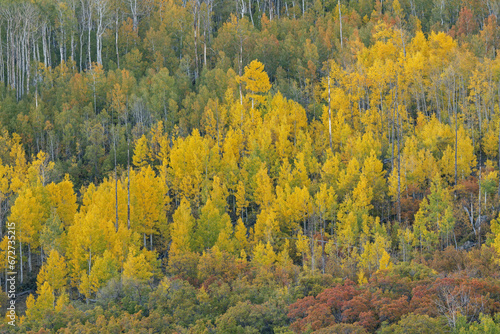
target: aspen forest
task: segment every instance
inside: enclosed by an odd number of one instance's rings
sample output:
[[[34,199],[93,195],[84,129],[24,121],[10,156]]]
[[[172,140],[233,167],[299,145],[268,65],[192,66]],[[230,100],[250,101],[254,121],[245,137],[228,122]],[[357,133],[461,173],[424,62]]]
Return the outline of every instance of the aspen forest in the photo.
[[[265,333],[270,334],[327,333],[500,333],[500,56],[499,1],[487,0],[0,0],[0,254],[0,333]],[[15,321],[8,317],[13,295],[15,299]],[[15,294],[9,279],[15,272]]]

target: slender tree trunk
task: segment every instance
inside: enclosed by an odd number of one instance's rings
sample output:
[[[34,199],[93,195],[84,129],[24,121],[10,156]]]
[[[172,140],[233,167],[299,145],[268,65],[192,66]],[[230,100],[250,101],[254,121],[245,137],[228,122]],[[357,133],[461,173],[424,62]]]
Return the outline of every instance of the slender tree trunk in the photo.
[[[330,150],[333,151],[332,140],[332,124],[331,126],[332,120],[331,105],[331,101],[330,74],[328,77],[328,114],[329,120],[328,118],[329,124],[329,140]]]
[[[29,271],[31,274],[32,270],[32,266],[31,253],[31,248],[29,243],[28,246],[28,263]]]
[[[117,67],[120,68],[120,64],[119,49],[119,44],[118,46],[119,38],[119,19],[118,8],[117,11],[115,19],[115,41],[116,53],[117,63]]]
[[[118,232],[119,227],[118,206],[118,188],[117,169],[117,165],[116,144],[116,134],[115,129],[114,127],[113,133],[113,137],[114,157],[114,168],[115,188],[115,216],[116,214],[115,220],[115,224],[116,232]]]
[[[75,48],[74,35],[72,32],[71,37],[71,60],[74,62],[76,62],[75,57]],[[73,68],[74,70],[74,66],[73,64]]]
[[[92,22],[92,12],[90,8],[89,7],[88,18],[87,26],[88,30],[88,44],[87,48],[88,54],[88,61],[87,68],[91,68],[92,67],[91,48],[91,40]]]
[[[131,226],[130,215],[130,153],[129,155],[130,149],[130,140],[131,139],[127,138],[127,227],[130,231]]]
[[[499,111],[499,116],[498,123],[499,121],[498,127],[499,125],[498,134],[498,141],[499,145],[498,158],[498,166],[500,171],[500,109]],[[498,84],[498,88],[499,108],[500,106],[500,80]],[[498,194],[500,197],[500,182],[499,185],[498,190]]]
[[[48,67],[48,54],[49,52],[47,44],[47,30],[46,23],[45,21],[42,27],[42,43],[44,59],[44,66],[47,67]]]
[[[20,283],[23,284],[23,259],[22,246],[22,242],[23,241],[19,240],[20,258]]]
[[[342,25],[342,20],[341,5],[340,0],[338,0],[339,16],[340,32],[340,38],[341,50],[343,47],[343,42]]]
[[[456,107],[454,107],[455,115],[455,153],[454,160],[455,167],[454,165],[455,173],[455,193],[456,191],[458,180],[458,167],[457,169],[458,163],[458,158],[457,154],[458,150],[458,118],[457,111]]]
[[[401,132],[399,121],[399,110],[398,113],[398,124],[397,145],[397,162],[398,182],[398,201],[397,205],[398,215],[398,221],[400,225],[401,223],[401,181],[400,154],[400,137],[401,135],[400,130]]]
[[[88,275],[90,279],[91,271],[91,266],[92,256],[92,252],[91,248],[89,248],[89,252],[88,269]],[[89,292],[86,297],[86,304],[88,304],[89,300],[88,296],[90,295],[90,288],[89,286],[89,291],[87,292]]]
[[[3,43],[0,42],[0,82],[5,83],[4,72],[4,66],[3,47]],[[2,40],[2,27],[0,24],[0,40]]]
[[[254,26],[254,22],[252,12],[251,0],[248,0],[248,11],[251,19],[252,25],[253,26]]]

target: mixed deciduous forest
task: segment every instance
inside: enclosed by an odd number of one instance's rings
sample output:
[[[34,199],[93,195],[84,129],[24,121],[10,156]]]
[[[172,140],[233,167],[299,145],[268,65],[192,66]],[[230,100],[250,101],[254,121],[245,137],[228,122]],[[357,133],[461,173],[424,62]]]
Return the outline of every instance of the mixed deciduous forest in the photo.
[[[499,2],[484,0],[247,0],[0,0],[0,253],[0,286],[7,292],[9,238],[6,227],[16,225],[17,327],[1,322],[0,331],[33,333],[500,333],[500,56]],[[8,301],[3,291],[0,298],[3,318]]]

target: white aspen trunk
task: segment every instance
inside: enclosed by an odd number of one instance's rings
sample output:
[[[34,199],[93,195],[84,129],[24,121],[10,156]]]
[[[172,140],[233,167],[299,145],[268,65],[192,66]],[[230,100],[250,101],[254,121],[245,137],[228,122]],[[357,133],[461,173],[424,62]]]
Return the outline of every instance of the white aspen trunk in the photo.
[[[48,39],[48,66],[50,67],[52,66],[51,57],[50,47],[51,43],[51,31],[49,26],[48,28],[47,27],[48,31],[47,37]]]
[[[23,241],[19,240],[20,256],[20,283],[23,284],[23,261],[22,246],[22,242]]]
[[[91,68],[92,67],[91,48],[91,40],[92,22],[92,11],[90,7],[89,6],[88,17],[87,25],[88,31],[88,61],[87,68]]]
[[[328,118],[329,124],[329,138],[330,150],[333,151],[332,140],[332,134],[331,117],[332,119],[331,112],[331,100],[330,81],[330,74],[328,77],[328,112],[329,120]]]
[[[248,11],[251,19],[252,25],[253,26],[254,26],[254,22],[252,12],[251,0],[248,0]]]
[[[116,135],[115,130],[117,129],[114,129],[113,133],[113,137],[114,157],[114,168],[115,188],[115,215],[116,215],[115,219],[115,224],[116,232],[118,232],[119,226],[118,205],[118,186],[117,171],[117,167],[116,146]]]
[[[118,40],[119,42],[119,17],[118,8],[116,13],[115,20],[115,41],[116,51],[117,63],[117,67],[120,68],[119,51]]]
[[[28,246],[28,265],[30,274],[32,272],[32,268],[31,253],[31,248],[29,243]]]
[[[0,82],[5,82],[4,75],[4,65],[3,48],[3,43],[0,42]],[[2,32],[2,28],[0,24],[0,38],[1,40]]]
[[[340,0],[338,0],[339,16],[340,32],[340,36],[341,50],[343,47],[343,42],[342,25],[342,20],[341,5]]]
[[[133,30],[136,31],[137,31],[138,27],[138,11],[137,0],[131,0],[131,12],[133,19]]]
[[[28,95],[30,93],[30,89],[31,71],[31,57],[32,57],[31,53],[31,49],[29,44],[30,40],[30,36],[28,36],[28,43],[26,46],[27,57],[26,68],[26,73],[27,77],[26,82],[26,89]]]
[[[129,146],[130,140],[131,139],[127,138],[127,226],[130,231],[131,226],[130,215],[130,156],[129,151],[130,153],[130,144]]]
[[[47,32],[46,23],[45,21],[42,27],[42,42],[44,61],[44,66],[47,67],[48,67],[48,56],[47,37]]]
[[[71,34],[71,60],[74,61],[75,61],[75,49],[74,36],[75,35]],[[73,68],[74,70],[74,67]]]
[[[92,253],[91,247],[89,248],[89,252],[88,269],[88,275],[90,279],[91,270],[91,267]],[[86,298],[86,304],[88,304],[89,300],[88,301],[88,296]],[[88,294],[89,296],[90,294],[90,286],[89,289]]]

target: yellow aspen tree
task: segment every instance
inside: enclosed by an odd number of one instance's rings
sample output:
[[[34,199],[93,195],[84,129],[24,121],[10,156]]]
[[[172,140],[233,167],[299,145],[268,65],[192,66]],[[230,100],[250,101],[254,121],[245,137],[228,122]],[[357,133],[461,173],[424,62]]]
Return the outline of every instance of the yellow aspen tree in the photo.
[[[294,187],[292,194],[290,195],[290,199],[289,204],[294,206],[289,209],[295,211],[296,221],[301,222],[303,226],[304,232],[306,232],[307,227],[306,225],[307,219],[310,215],[312,210],[312,203],[310,195],[308,189],[304,186],[300,188],[298,187]]]
[[[50,206],[56,210],[56,214],[61,220],[65,227],[67,228],[73,223],[75,214],[76,214],[78,206],[76,202],[76,195],[74,191],[73,184],[69,179],[69,175],[65,175],[64,180],[56,184],[52,182],[46,186],[49,195],[50,201]]]
[[[170,160],[169,165],[169,178],[173,189],[177,196],[184,196],[193,202],[194,206],[198,206],[200,198],[200,193],[204,174],[208,166],[208,159],[209,153],[208,142],[200,136],[199,132],[195,129],[192,134],[185,139],[179,138],[176,139],[169,155]]]
[[[332,220],[338,205],[337,200],[337,196],[331,187],[324,183],[319,184],[320,190],[315,194],[314,199],[314,205],[319,215],[321,220]]]
[[[243,76],[237,78],[238,82],[245,83],[246,90],[249,91],[249,97],[252,102],[252,109],[256,103],[260,103],[264,102],[263,96],[260,94],[268,92],[271,87],[267,73],[264,70],[264,64],[263,64],[256,60],[253,60],[250,64],[245,67],[244,74]]]
[[[337,182],[341,173],[341,162],[339,156],[336,154],[328,154],[326,160],[321,168],[321,182],[328,184],[336,189]]]
[[[248,231],[241,218],[239,218],[236,224],[235,230],[234,232],[235,246],[237,251],[239,252],[248,250],[248,241],[247,237]]]
[[[12,179],[11,190],[16,193],[22,186],[26,180],[28,172],[28,166],[25,152],[22,146],[20,136],[16,134],[12,134],[11,148],[9,153],[11,162],[12,172]]]
[[[349,162],[346,169],[340,171],[336,186],[339,195],[339,199],[343,199],[345,195],[354,189],[359,180],[360,174],[360,166],[358,161],[356,158],[352,158]]]
[[[54,293],[60,294],[66,290],[67,286],[67,279],[68,271],[65,258],[59,254],[56,250],[51,250],[48,256],[46,264],[44,263],[38,274],[37,279],[37,286],[39,290],[45,282],[48,282],[52,289]]]
[[[150,246],[151,251],[153,248],[153,234],[158,234],[160,224],[165,211],[166,199],[164,185],[161,179],[157,178],[150,165],[143,167],[137,172],[131,171],[130,175],[132,183],[130,188],[131,198],[131,228],[135,231],[143,235],[144,247],[147,248],[146,237],[149,236]]]
[[[96,293],[113,277],[117,276],[118,272],[118,265],[112,255],[110,251],[105,250],[102,256],[96,256],[93,265],[89,274],[82,270],[81,277],[79,287],[79,291],[89,299]]]
[[[8,210],[3,210],[3,204],[9,197],[12,193],[11,181],[12,177],[12,170],[9,165],[3,164],[0,159],[0,222],[4,223],[6,212]],[[1,237],[1,232],[0,235]]]
[[[294,162],[294,168],[292,172],[293,180],[291,186],[294,187],[304,188],[303,187],[309,188],[310,184],[310,181],[307,168],[305,164],[305,156],[303,152],[299,152]]]
[[[225,224],[220,231],[218,235],[217,240],[215,244],[220,250],[229,253],[234,253],[236,248],[235,245],[235,239],[233,231],[233,226],[230,220],[231,219],[225,219],[224,224]]]
[[[92,267],[98,257],[102,255],[107,248],[113,248],[114,235],[116,234],[115,227],[111,220],[107,220],[101,216],[99,210],[92,208],[84,214],[78,213],[75,217],[75,223],[69,227],[68,236],[68,245],[67,254],[70,277],[74,286],[85,286],[82,292],[86,293],[90,299],[92,282],[88,281],[92,278]]]
[[[40,288],[38,292],[38,297],[35,299],[31,293],[26,302],[26,312],[25,319],[21,319],[22,322],[24,320],[29,321],[36,321],[45,317],[46,312],[53,310],[55,306],[55,300],[53,291],[49,283],[45,282]]]
[[[500,263],[500,214],[496,219],[492,219],[491,223],[491,227],[492,237],[490,241],[492,246],[496,253],[495,262]]]
[[[173,222],[171,225],[171,234],[172,242],[170,250],[173,254],[182,254],[191,251],[193,246],[193,239],[194,219],[191,214],[191,208],[188,199],[182,199],[180,205],[177,209],[173,215]]]
[[[155,252],[149,251],[144,249],[140,252],[133,248],[131,248],[124,266],[123,274],[124,278],[136,280],[140,282],[146,282],[158,274],[159,269],[159,265],[156,254]]]
[[[54,162],[50,162],[48,154],[47,154],[41,150],[34,159],[30,165],[27,172],[29,180],[34,183],[39,182],[44,187],[49,180],[49,172],[54,168],[55,164]]]
[[[222,146],[221,172],[220,177],[224,180],[226,184],[230,185],[241,181],[240,171],[238,165],[241,161],[241,157],[244,146],[242,133],[231,128],[228,131],[224,139]]]
[[[268,174],[268,170],[263,163],[255,176],[255,182],[257,186],[254,193],[254,199],[257,204],[261,207],[261,210],[271,207],[274,199],[273,190],[273,186],[272,181]]]
[[[151,159],[151,154],[149,146],[148,140],[144,134],[136,141],[135,145],[133,159],[132,157],[133,165],[137,168],[141,168],[146,166],[150,163]]]
[[[302,264],[305,269],[306,265],[306,259],[307,259],[311,256],[309,244],[310,244],[309,238],[305,235],[303,233],[300,229],[297,235],[296,247],[297,249],[297,255],[301,256],[302,258]]]
[[[255,247],[254,247],[252,255],[252,264],[260,268],[264,267],[268,267],[275,263],[276,259],[276,254],[273,248],[269,242],[265,244],[259,241]]]
[[[162,157],[163,142],[165,135],[166,137],[164,125],[162,119],[155,124],[151,127],[150,133],[151,137],[149,149],[151,161],[156,165],[162,162],[163,156]]]
[[[276,236],[279,232],[279,224],[276,220],[276,214],[272,208],[267,208],[262,210],[258,216],[254,228],[253,238],[254,242],[264,241],[269,243],[273,243]]]
[[[210,198],[215,206],[221,215],[227,211],[227,198],[229,194],[226,186],[218,176],[214,176],[212,184],[212,188],[210,192]]]
[[[11,210],[11,214],[8,221],[16,223],[17,240],[19,245],[20,267],[20,281],[23,282],[23,245],[28,246],[28,262],[30,273],[32,269],[31,264],[31,257],[32,251],[39,247],[40,242],[39,238],[42,227],[42,222],[45,222],[49,216],[49,210],[47,196],[43,187],[40,185],[33,187],[25,186],[19,194]]]
[[[356,187],[353,191],[352,196],[355,208],[364,212],[373,209],[372,201],[374,192],[370,182],[365,176],[366,175],[361,175],[360,179]]]
[[[373,191],[373,199],[379,202],[383,200],[386,192],[386,182],[384,176],[383,163],[376,157],[376,153],[372,150],[369,156],[365,159],[362,170],[361,177],[364,177],[368,185],[369,184]]]

